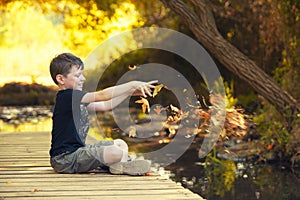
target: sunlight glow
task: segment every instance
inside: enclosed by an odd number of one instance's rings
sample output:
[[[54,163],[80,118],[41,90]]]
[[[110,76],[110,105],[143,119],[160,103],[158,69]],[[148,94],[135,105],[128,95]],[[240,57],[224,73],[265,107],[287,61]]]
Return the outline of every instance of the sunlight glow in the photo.
[[[70,0],[64,0],[54,3],[50,3],[44,2],[39,4],[36,2],[28,2],[16,1],[0,6],[0,13],[1,17],[0,22],[1,26],[0,33],[0,65],[1,69],[0,78],[0,86],[8,82],[22,82],[31,83],[35,82],[47,85],[53,85],[49,72],[49,64],[52,58],[56,55],[63,52],[72,52],[83,59],[95,48],[103,41],[112,36],[121,32],[143,25],[143,22],[139,20],[139,15],[134,5],[130,3],[124,3],[112,6],[114,13],[110,18],[105,11],[99,10],[96,4],[92,3],[91,8],[88,9]],[[128,42],[121,44],[126,46]]]

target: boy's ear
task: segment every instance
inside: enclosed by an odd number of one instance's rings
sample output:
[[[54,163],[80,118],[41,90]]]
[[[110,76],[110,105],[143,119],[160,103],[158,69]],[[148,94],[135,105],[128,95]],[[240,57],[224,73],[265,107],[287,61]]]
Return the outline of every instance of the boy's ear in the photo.
[[[56,77],[57,82],[62,85],[64,84],[64,76],[60,74],[57,74]]]

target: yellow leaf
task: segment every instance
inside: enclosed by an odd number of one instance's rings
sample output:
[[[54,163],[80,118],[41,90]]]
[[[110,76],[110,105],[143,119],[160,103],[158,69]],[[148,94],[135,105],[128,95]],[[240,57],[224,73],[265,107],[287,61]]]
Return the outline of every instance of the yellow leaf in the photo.
[[[170,106],[171,110],[177,113],[181,112],[180,111],[180,109],[176,107],[171,104]]]
[[[136,137],[136,128],[133,126],[131,126],[129,132],[129,137]]]
[[[149,114],[150,110],[150,106],[148,100],[142,97],[141,98],[141,99],[134,102],[137,103],[142,104],[142,112],[145,113],[146,113],[146,110]]]
[[[128,68],[130,70],[135,70],[137,68],[136,65],[129,65]]]
[[[160,85],[156,85],[153,92],[153,97],[155,97],[161,90],[164,86],[163,84],[158,84]]]

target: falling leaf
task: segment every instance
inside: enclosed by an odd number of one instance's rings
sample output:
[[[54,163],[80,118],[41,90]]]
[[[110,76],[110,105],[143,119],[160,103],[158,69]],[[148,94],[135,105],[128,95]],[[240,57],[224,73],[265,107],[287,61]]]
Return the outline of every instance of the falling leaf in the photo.
[[[172,128],[167,129],[169,130],[169,134],[168,137],[171,138],[176,134],[176,129]]]
[[[180,116],[180,120],[182,120],[188,117],[189,115],[189,111],[185,112],[183,112]]]
[[[161,139],[163,140],[159,140],[158,143],[161,144],[166,144],[170,143],[171,140],[167,139]]]
[[[211,118],[211,115],[207,112],[201,109],[199,111],[200,118],[209,119]]]
[[[128,68],[130,70],[135,70],[137,68],[136,65],[129,65]]]
[[[266,169],[268,173],[272,173],[272,169],[270,168],[268,168]]]
[[[129,135],[129,137],[136,137],[136,128],[134,126],[130,126]]]
[[[158,132],[156,132],[152,135],[156,136],[160,136],[160,133]]]
[[[32,192],[39,192],[40,190],[35,188],[35,189],[32,190]]]
[[[171,104],[170,105],[171,110],[177,113],[181,112],[180,111],[180,109],[176,107]]]
[[[149,114],[150,110],[150,106],[148,100],[142,97],[141,98],[141,99],[134,102],[137,103],[142,104],[142,112],[145,113],[146,113],[146,110]]]
[[[174,120],[175,119],[171,116],[168,116],[167,121],[168,122],[173,122]]]
[[[207,155],[207,152],[202,150],[203,149],[199,149],[198,154],[199,157],[201,158]]]
[[[161,106],[156,106],[154,109],[154,111],[158,114],[162,113],[160,112],[167,109]]]
[[[163,84],[158,84],[160,85],[156,85],[153,92],[153,97],[155,97],[161,90],[164,86]]]
[[[173,118],[173,121],[177,123],[180,119],[176,114]]]
[[[267,147],[268,150],[270,150],[274,147],[273,146],[272,144],[268,144]]]

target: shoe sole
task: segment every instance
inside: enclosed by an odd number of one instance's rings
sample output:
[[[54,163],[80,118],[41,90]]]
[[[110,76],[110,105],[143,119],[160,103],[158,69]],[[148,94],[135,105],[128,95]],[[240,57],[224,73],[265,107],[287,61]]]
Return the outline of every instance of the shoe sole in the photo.
[[[150,171],[151,162],[147,160],[135,160],[133,161],[116,163],[110,166],[109,169],[110,173],[118,175],[122,174],[133,175],[144,175]]]

